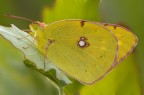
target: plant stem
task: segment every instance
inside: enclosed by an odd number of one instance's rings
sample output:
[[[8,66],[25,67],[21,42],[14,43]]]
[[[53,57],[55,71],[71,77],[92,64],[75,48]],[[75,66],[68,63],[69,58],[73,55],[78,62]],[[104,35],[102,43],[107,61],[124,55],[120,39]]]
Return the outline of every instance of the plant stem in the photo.
[[[64,95],[63,90],[63,86],[59,86],[53,81],[48,78],[47,79],[57,88],[59,95]]]
[[[64,95],[63,91],[63,87],[59,87],[59,95]]]

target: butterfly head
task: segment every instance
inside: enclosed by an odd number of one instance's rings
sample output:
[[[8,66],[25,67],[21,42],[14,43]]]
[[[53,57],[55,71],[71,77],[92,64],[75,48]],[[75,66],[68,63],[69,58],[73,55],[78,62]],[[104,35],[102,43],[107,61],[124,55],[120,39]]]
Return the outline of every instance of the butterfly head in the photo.
[[[37,21],[35,22],[34,22],[31,24],[29,26],[32,32],[36,33],[38,31],[42,31],[46,25],[46,24],[42,22]]]

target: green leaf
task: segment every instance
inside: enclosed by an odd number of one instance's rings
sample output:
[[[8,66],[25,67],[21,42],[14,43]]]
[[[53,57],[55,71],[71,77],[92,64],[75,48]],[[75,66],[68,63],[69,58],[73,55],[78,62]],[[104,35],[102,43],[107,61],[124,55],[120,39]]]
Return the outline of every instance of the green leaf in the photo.
[[[24,60],[24,64],[28,67],[34,69],[38,71],[47,77],[51,80],[53,80],[50,82],[54,82],[55,85],[56,83],[59,87],[63,87],[64,86],[68,84],[63,80],[58,79],[56,75],[56,70],[54,69],[53,68],[47,71],[45,71],[42,69],[38,69],[35,64],[31,62],[28,60]]]
[[[49,78],[59,86],[63,86],[67,84],[71,83],[71,82],[65,74],[61,71],[53,64],[51,63],[47,60],[46,61],[46,66],[44,70],[44,55],[38,51],[38,50],[33,40],[34,40],[29,34],[17,28],[16,26],[12,25],[12,27],[8,27],[0,26],[0,34],[5,38],[11,42],[14,46],[23,52],[26,60],[24,62],[26,65],[35,69],[47,76]]]

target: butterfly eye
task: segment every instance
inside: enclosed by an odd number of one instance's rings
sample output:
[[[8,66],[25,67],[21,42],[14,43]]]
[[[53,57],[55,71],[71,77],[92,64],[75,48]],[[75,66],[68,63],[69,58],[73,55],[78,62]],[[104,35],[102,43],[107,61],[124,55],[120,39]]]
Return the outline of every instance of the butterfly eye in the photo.
[[[82,48],[85,47],[89,46],[89,43],[88,43],[86,38],[85,37],[81,37],[79,41],[78,42],[78,46]]]

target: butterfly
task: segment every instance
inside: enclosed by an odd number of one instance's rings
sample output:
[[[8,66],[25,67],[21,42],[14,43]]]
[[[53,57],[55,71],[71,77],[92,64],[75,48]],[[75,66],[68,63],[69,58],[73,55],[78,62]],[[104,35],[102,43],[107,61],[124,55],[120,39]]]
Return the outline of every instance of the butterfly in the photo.
[[[30,23],[30,28],[34,35],[33,36],[36,40],[36,45],[39,51],[40,50],[45,56],[45,58],[55,65],[62,71],[69,76],[77,80],[82,83],[87,84],[92,84],[104,77],[113,67],[120,62],[127,56],[132,52],[138,41],[136,35],[129,30],[119,25],[101,23],[97,22],[82,20],[59,20],[61,21],[57,21],[50,24],[46,24],[39,22],[35,22],[31,24]],[[44,67],[46,66],[45,65],[50,63],[44,63]]]

